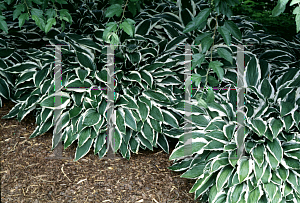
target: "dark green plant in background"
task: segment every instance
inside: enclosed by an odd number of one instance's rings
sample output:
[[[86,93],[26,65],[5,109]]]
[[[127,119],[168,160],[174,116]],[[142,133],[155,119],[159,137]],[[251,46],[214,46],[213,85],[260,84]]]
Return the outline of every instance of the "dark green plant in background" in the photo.
[[[290,4],[286,4],[286,8],[285,12],[278,16],[272,16],[273,12],[275,14],[272,10],[276,7],[276,1],[269,1],[248,0],[244,1],[240,0],[240,4],[234,7],[233,10],[234,15],[244,15],[260,23],[257,27],[257,29],[263,29],[267,32],[271,34],[275,34],[283,38],[288,40],[292,40],[293,36],[299,31],[296,32],[296,27],[293,13],[296,15],[296,21],[299,17],[295,14],[297,14],[299,9],[297,9],[293,12],[293,8]]]

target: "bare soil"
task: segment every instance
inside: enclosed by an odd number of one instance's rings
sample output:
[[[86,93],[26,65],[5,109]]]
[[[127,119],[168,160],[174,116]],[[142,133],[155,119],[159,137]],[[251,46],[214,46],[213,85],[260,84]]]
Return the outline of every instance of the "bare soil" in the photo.
[[[115,203],[122,202],[131,203],[135,202],[176,203],[194,203],[194,193],[188,193],[195,181],[179,177],[182,173],[172,171],[167,168],[172,165],[172,161],[168,161],[169,154],[167,154],[159,148],[155,148],[153,151],[147,150],[142,150],[137,154],[132,153],[130,160],[123,159],[120,154],[114,155],[120,157],[120,159],[111,159],[103,158],[101,159],[91,151],[85,157],[74,163],[74,158],[76,147],[75,142],[61,154],[65,159],[49,159],[53,153],[51,150],[52,136],[52,129],[47,133],[32,139],[28,139],[36,127],[34,113],[30,113],[20,122],[14,118],[12,119],[0,119],[1,167],[0,173],[1,177],[1,202],[96,202],[111,202]],[[4,100],[2,109],[0,107],[0,118],[8,113],[15,104],[10,101]],[[171,153],[174,147],[170,149]]]

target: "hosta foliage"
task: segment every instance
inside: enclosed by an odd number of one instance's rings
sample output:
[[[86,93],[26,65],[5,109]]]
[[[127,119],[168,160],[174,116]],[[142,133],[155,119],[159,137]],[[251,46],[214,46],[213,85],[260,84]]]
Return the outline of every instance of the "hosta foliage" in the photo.
[[[70,27],[69,31],[61,34],[55,29],[50,30],[47,36],[50,44],[63,44],[70,45],[62,47],[62,87],[100,87],[99,90],[84,89],[62,90],[61,105],[56,107],[54,101],[56,94],[54,90],[54,47],[45,47],[34,49],[25,49],[19,52],[27,57],[14,59],[18,51],[15,49],[2,60],[3,84],[5,91],[1,91],[5,98],[10,98],[18,104],[3,118],[10,118],[17,117],[20,121],[31,111],[36,110],[36,121],[38,125],[31,137],[35,137],[49,131],[54,125],[54,109],[59,108],[63,110],[59,119],[62,124],[62,135],[54,133],[52,147],[55,148],[59,141],[63,140],[65,149],[77,140],[78,145],[75,157],[75,161],[82,157],[92,149],[94,153],[102,157],[107,153],[106,139],[107,125],[107,95],[106,90],[100,90],[101,87],[107,86],[107,49],[104,42],[105,29],[102,24],[111,23],[104,13],[99,16],[102,23],[96,27],[96,23],[90,24],[100,20],[90,16],[93,20],[83,22],[90,12],[80,10],[74,17],[74,28]],[[135,37],[133,38],[124,30],[119,31],[121,41],[123,46],[115,50],[115,99],[116,123],[114,137],[115,142],[114,151],[119,151],[125,158],[129,159],[132,152],[137,153],[140,148],[147,148],[160,147],[168,153],[169,145],[166,136],[175,137],[173,128],[179,128],[182,122],[180,113],[172,110],[173,106],[180,104],[184,91],[181,87],[183,75],[184,46],[178,48],[177,44],[185,42],[190,36],[183,33],[184,25],[179,16],[172,13],[167,3],[160,3],[146,8],[144,13],[138,14],[134,20],[136,22]],[[9,83],[9,75],[16,77]],[[157,12],[160,7],[161,13]],[[14,91],[9,91],[9,87]]]
[[[236,91],[230,90],[216,90],[213,98],[208,90],[200,103],[197,94],[191,103],[198,103],[205,112],[193,117],[191,121],[187,120],[193,124],[193,131],[183,133],[179,137],[179,141],[176,148],[170,156],[170,160],[174,160],[174,164],[168,169],[185,172],[180,176],[197,180],[189,192],[195,192],[195,199],[200,197],[200,201],[217,202],[300,202],[299,178],[300,174],[299,150],[300,112],[300,94],[299,43],[289,42],[277,37],[258,32],[254,32],[252,23],[244,21],[240,28],[243,32],[243,42],[252,45],[246,49],[245,58],[245,70],[244,87],[246,87],[244,108],[245,114],[245,131],[244,135],[245,153],[243,157],[237,159],[237,128],[238,124],[236,120]],[[235,77],[229,77],[225,80],[225,86],[232,87],[236,84],[236,70],[231,70],[229,65],[225,70],[225,76],[232,72]],[[197,86],[201,86],[201,74],[195,74]],[[236,55],[236,47],[231,45],[233,55]],[[188,145],[183,142],[191,138]],[[236,21],[242,21],[238,17]],[[201,70],[196,68],[196,72]]]
[[[225,1],[215,0],[208,3],[201,1],[178,1],[176,3],[168,1],[147,2],[138,9],[124,12],[125,20],[122,20],[122,8],[119,1],[73,4],[69,11],[72,18],[72,24],[66,26],[63,33],[57,28],[49,29],[46,35],[39,30],[33,21],[26,21],[23,28],[29,31],[17,33],[18,23],[12,21],[16,14],[7,12],[7,19],[11,32],[0,40],[1,49],[0,70],[0,96],[17,103],[4,118],[16,118],[20,121],[30,112],[35,112],[37,127],[30,138],[41,135],[53,128],[52,149],[62,140],[65,149],[77,141],[75,160],[79,160],[91,150],[101,158],[107,153],[108,107],[106,90],[100,88],[108,85],[107,78],[109,71],[107,65],[107,43],[122,45],[114,48],[115,98],[114,102],[116,121],[114,136],[114,152],[120,152],[124,158],[129,159],[132,152],[136,153],[141,149],[159,147],[168,153],[169,149],[168,137],[177,138],[179,142],[169,158],[175,162],[169,169],[176,171],[185,171],[181,177],[197,180],[189,192],[195,192],[195,197],[202,201],[217,202],[299,202],[300,192],[299,188],[300,166],[299,158],[300,84],[299,58],[300,52],[299,37],[292,42],[254,30],[254,23],[238,16],[232,16],[231,8],[236,1]],[[236,128],[237,92],[229,88],[235,88],[237,81],[236,64],[237,60],[238,44],[248,45],[245,49],[245,75],[244,79],[245,95],[245,154],[240,159],[236,159],[237,141]],[[185,89],[184,78],[185,43],[192,44],[192,75],[193,87],[198,89],[190,103],[192,107],[191,120],[185,120]],[[83,88],[62,90],[61,104],[58,108],[53,100],[57,95],[54,88],[54,47],[44,45],[65,44],[62,48],[62,87],[84,87]],[[57,129],[54,124],[55,109],[63,109],[59,119],[62,129]],[[185,132],[184,128],[188,122],[192,125],[192,132]],[[204,91],[200,87],[219,87],[219,90],[208,89]],[[192,142],[183,145],[190,137]],[[49,23],[55,25],[54,21],[49,19]],[[97,91],[90,87],[98,87]]]

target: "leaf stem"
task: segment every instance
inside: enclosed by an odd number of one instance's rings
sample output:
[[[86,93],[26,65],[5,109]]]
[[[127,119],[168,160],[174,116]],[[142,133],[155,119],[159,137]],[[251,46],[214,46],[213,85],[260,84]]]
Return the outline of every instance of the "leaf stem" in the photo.
[[[29,11],[29,8],[26,2],[26,0],[24,0],[24,2],[27,8],[27,11],[30,17],[31,17],[31,15]]]
[[[218,24],[217,21],[217,16],[216,14],[215,21],[216,19],[216,24],[214,30],[214,34],[212,38],[213,39],[213,43],[211,48],[211,52],[210,61],[212,61],[212,55],[214,43],[214,41],[216,33],[216,29]],[[208,76],[210,70],[209,66],[208,68],[205,78],[206,76],[204,88],[201,95],[200,99],[202,99],[205,87],[207,86]]]
[[[125,10],[128,3],[128,0],[127,0],[124,7],[122,15],[120,22],[121,22],[124,17]]]

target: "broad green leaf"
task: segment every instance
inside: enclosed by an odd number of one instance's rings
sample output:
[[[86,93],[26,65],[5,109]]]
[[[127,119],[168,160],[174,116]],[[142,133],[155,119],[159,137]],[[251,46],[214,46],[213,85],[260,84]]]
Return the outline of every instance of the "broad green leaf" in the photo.
[[[101,133],[96,139],[94,143],[94,154],[97,154],[102,148],[106,141],[106,133]]]
[[[258,166],[256,162],[254,162],[254,172],[256,179],[256,180],[260,180],[261,179],[263,175],[266,170],[266,169],[268,166],[267,162],[263,162],[265,163],[260,167]]]
[[[218,61],[211,61],[209,64],[209,68],[212,68],[213,70],[217,75],[221,81],[222,81],[222,80],[224,76],[224,71],[222,67],[220,67],[224,65],[224,64]]]
[[[280,113],[281,117],[285,116],[293,112],[292,110],[293,110],[295,106],[294,103],[289,102],[287,101],[288,102],[281,101],[280,104]]]
[[[266,160],[269,164],[274,171],[278,166],[279,164],[278,160],[272,155],[274,154],[271,154],[269,150],[267,151],[266,152]]]
[[[197,178],[203,174],[203,171],[205,167],[205,164],[203,163],[198,163],[194,165],[188,170],[179,177],[186,178],[192,179]]]
[[[294,122],[293,121],[292,115],[287,115],[289,116],[284,116],[283,119],[286,132],[287,131],[289,131],[289,130],[293,125]]]
[[[118,110],[117,112],[116,110],[116,122],[117,126],[121,132],[125,133],[126,131],[125,121],[123,117]]]
[[[257,144],[255,148],[253,148],[252,154],[255,161],[258,165],[259,167],[263,167],[262,166],[264,162],[264,157],[265,149],[264,145],[260,144]]]
[[[89,70],[94,70],[94,67],[92,58],[86,54],[82,52],[76,52],[79,63],[84,67],[91,69]]]
[[[126,108],[124,108],[125,116],[125,121],[128,126],[132,129],[136,131],[137,130],[137,126],[135,118],[134,118],[132,113],[131,112],[131,111]]]
[[[206,37],[203,39],[201,41],[202,54],[206,53],[209,49],[213,43],[214,40],[209,36],[207,37]]]
[[[7,119],[15,117],[18,113],[22,105],[22,103],[18,103],[9,111],[10,112],[1,118],[3,119]]]
[[[202,193],[202,192],[206,190],[208,186],[212,185],[211,184],[214,180],[216,175],[212,173],[205,173],[203,178],[198,179],[193,186],[189,192],[190,193],[192,193],[196,191],[197,190]]]
[[[135,153],[137,153],[139,148],[139,143],[136,139],[135,137],[131,137],[130,141],[129,142],[130,146],[130,150]]]
[[[24,25],[25,21],[25,20],[29,20],[29,16],[28,13],[24,13],[20,15],[19,18],[19,26],[20,28]]]
[[[278,134],[282,131],[283,127],[283,124],[281,120],[279,119],[272,118],[270,122],[269,121],[269,126],[271,131],[273,135],[273,138],[276,138]]]
[[[206,21],[211,11],[211,8],[205,8],[207,9],[203,9],[192,21],[188,23],[186,27],[183,31],[183,33],[186,33],[194,30],[198,28],[202,22]]]
[[[117,151],[120,147],[122,143],[122,133],[117,129],[119,128],[115,128],[114,133],[114,140],[112,140],[113,144],[113,149],[114,147],[113,151],[116,152],[117,152]]]
[[[153,105],[150,111],[150,116],[151,116],[155,119],[159,121],[164,121],[164,119],[162,113],[160,109]]]
[[[253,160],[249,159],[249,160],[245,158],[241,158],[240,160],[239,158],[237,170],[239,182],[241,183],[242,182],[251,174],[253,166]]]
[[[67,9],[62,9],[58,12],[60,12],[60,20],[62,20],[63,19],[71,24],[72,24],[72,17]]]
[[[195,138],[191,144],[189,144],[183,145],[177,148],[175,148],[169,158],[169,160],[173,160],[179,158],[185,157],[193,154],[197,152],[197,153],[201,154],[202,151],[203,153],[203,147],[207,144],[207,140],[206,140],[203,138]]]
[[[269,80],[265,78],[264,80],[263,78],[263,81],[260,87],[260,93],[263,94],[266,99],[267,99],[274,95],[274,89]]]
[[[164,134],[159,134],[158,137],[157,143],[168,155],[169,153],[169,145],[167,140]]]
[[[254,190],[250,191],[247,201],[247,203],[257,203],[262,195],[264,194],[262,189],[260,184],[259,186],[258,184],[258,188],[257,186]]]
[[[221,190],[227,182],[232,173],[234,169],[231,165],[228,165],[226,166],[219,172],[217,176],[216,183],[217,191],[220,192]]]
[[[153,78],[151,74],[147,71],[145,70],[143,70],[140,72],[142,80],[144,80],[150,87],[151,88],[152,88],[153,82]]]
[[[238,201],[240,198],[241,193],[242,193],[244,185],[244,183],[239,183],[241,184],[237,184],[234,189],[232,193],[230,194],[232,195],[231,198],[232,202],[238,202]]]
[[[219,56],[223,58],[232,64],[233,60],[232,55],[226,48],[219,48],[221,47],[217,48],[217,52],[219,55]]]
[[[219,84],[218,80],[213,76],[209,75],[208,77],[208,81],[209,85],[213,87],[217,87]]]
[[[74,70],[76,71],[75,72],[77,76],[80,80],[81,82],[85,82],[84,81],[87,76],[87,74],[88,76],[90,72],[89,69],[83,69],[85,70],[78,68]]]
[[[150,117],[150,122],[153,129],[158,132],[161,133],[162,131],[161,127],[160,122],[155,119],[151,119]]]
[[[230,46],[231,42],[231,37],[230,32],[225,26],[224,24],[223,26],[219,26],[218,28],[218,32],[221,34],[227,46]]]
[[[79,132],[78,145],[78,147],[80,147],[90,138],[91,132],[91,128],[89,127],[87,128],[85,128]]]
[[[120,28],[124,30],[129,36],[133,37],[134,31],[132,28],[132,24],[131,26],[128,22],[125,21],[120,24]]]
[[[48,9],[47,9],[45,16],[46,14],[47,18],[48,19],[56,17],[56,13],[54,9],[52,8]]]
[[[192,64],[192,69],[194,69],[197,65],[199,68],[205,59],[205,55],[201,54],[202,53],[199,53],[195,54],[191,57],[193,57]]]
[[[233,21],[227,20],[224,24],[224,25],[229,31],[233,36],[239,40],[241,40],[242,36],[241,32],[239,28],[237,26]]]
[[[92,109],[89,109],[85,112],[83,122],[83,126],[92,126],[98,123],[101,119],[101,114],[99,114],[96,110]]]
[[[229,140],[231,140],[232,136],[233,138],[234,131],[236,127],[234,124],[230,124],[223,126],[223,130],[224,134],[228,139]]]
[[[259,134],[259,136],[263,136],[265,133],[267,129],[267,123],[260,118],[258,119],[251,120],[253,121],[251,122],[252,126],[256,129],[254,130],[257,130]]]
[[[68,105],[70,101],[70,97],[69,94],[61,92],[59,92],[48,96],[45,98],[40,102],[40,106],[47,108],[54,109],[60,109],[64,108]],[[61,105],[59,106],[55,106],[55,97],[61,97]]]
[[[198,101],[198,105],[201,107],[208,108],[207,103],[201,98],[200,98],[196,101]]]
[[[227,157],[223,157],[221,158],[217,158],[213,159],[213,160],[210,166],[210,172],[214,172],[219,170],[219,169],[223,168],[227,165],[229,164]],[[207,160],[209,159],[207,158],[206,158]]]
[[[255,87],[258,82],[259,81],[261,76],[260,75],[260,71],[259,64],[255,57],[252,57],[248,63],[246,67],[245,73],[246,75],[246,80],[247,86],[253,86]]]
[[[123,11],[122,6],[119,4],[114,4],[109,7],[107,9],[105,13],[105,17],[113,17],[115,14],[117,17],[121,17],[120,16]]]
[[[282,180],[285,181],[287,178],[289,174],[289,170],[284,167],[283,167],[280,163],[279,168],[276,169],[277,172]]]
[[[289,0],[278,0],[277,4],[273,10],[272,11],[272,17],[274,17],[278,16],[282,13],[283,13],[286,7],[286,3],[287,4]]]
[[[38,18],[42,18],[43,16],[43,11],[35,8],[32,8],[31,11],[31,15],[34,15],[38,17]]]
[[[300,168],[300,163],[298,159],[294,159],[289,157],[284,157],[286,158],[283,158],[285,165],[292,169],[299,170]]]
[[[163,118],[163,122],[167,124],[173,126],[171,127],[179,128],[178,122],[176,118],[168,111],[162,109]]]
[[[75,157],[74,161],[76,161],[83,157],[84,156],[88,153],[92,145],[93,141],[92,139],[88,139],[85,143],[85,144],[80,147],[78,146],[76,149]]]
[[[147,138],[148,141],[153,144],[154,138],[154,134],[153,130],[150,125],[147,121],[145,121],[143,126],[142,133],[143,134],[145,138]]]
[[[198,87],[201,82],[202,78],[202,76],[198,74],[192,74],[192,83],[195,83],[195,86]]]
[[[151,150],[152,152],[153,150],[153,146],[139,131],[138,133],[138,137],[140,141],[141,145],[139,146],[144,149],[147,148]],[[144,147],[145,148],[142,147],[143,145]]]
[[[278,138],[275,138],[272,142],[268,140],[267,141],[267,147],[270,151],[273,156],[279,161],[277,162],[281,162],[281,161],[283,157],[283,150],[281,146],[281,144]]]
[[[155,100],[163,102],[169,102],[169,101],[168,97],[167,97],[163,94],[157,91],[149,90],[145,91],[142,93],[149,97]]]
[[[16,8],[13,13],[13,20],[14,20],[19,17],[21,13],[25,11],[25,5],[23,4],[19,4],[13,7]]]
[[[53,25],[56,25],[56,19],[55,18],[51,18],[47,20],[47,23],[45,27],[45,33],[48,33],[50,29],[51,29]]]
[[[199,45],[201,40],[206,37],[211,36],[211,33],[209,32],[204,32],[206,33],[202,33],[197,36],[195,40],[195,45]]]
[[[9,86],[5,80],[1,78],[0,79],[0,95],[4,97],[4,98],[8,100],[10,97],[10,91]]]
[[[137,71],[130,71],[129,75],[126,76],[129,80],[134,81],[136,81],[140,83],[141,81],[141,76],[139,72]]]

